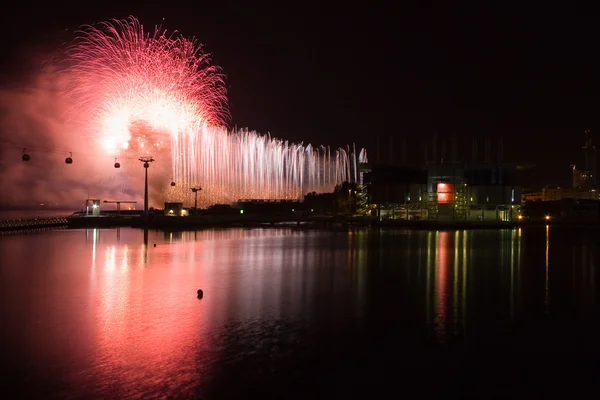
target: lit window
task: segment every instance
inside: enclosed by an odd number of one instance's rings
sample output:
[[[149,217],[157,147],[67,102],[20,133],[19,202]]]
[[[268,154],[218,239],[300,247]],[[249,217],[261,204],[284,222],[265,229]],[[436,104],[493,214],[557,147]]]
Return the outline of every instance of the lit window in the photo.
[[[454,201],[454,185],[445,183],[438,183],[437,186],[437,199],[440,204],[450,203]]]

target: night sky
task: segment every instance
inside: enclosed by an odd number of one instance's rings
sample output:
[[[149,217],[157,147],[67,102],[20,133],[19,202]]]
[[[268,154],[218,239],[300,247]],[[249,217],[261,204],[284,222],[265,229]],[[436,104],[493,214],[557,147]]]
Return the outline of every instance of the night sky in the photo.
[[[600,98],[597,21],[590,11],[563,4],[559,10],[500,7],[485,9],[412,8],[402,5],[395,8],[358,8],[347,2],[339,6],[297,3],[276,9],[256,5],[240,7],[234,2],[170,2],[132,3],[103,1],[99,2],[49,2],[40,7],[31,2],[16,2],[2,14],[3,59],[2,82],[13,83],[33,68],[43,55],[70,37],[67,33],[82,24],[134,15],[148,28],[163,21],[163,27],[196,37],[226,73],[232,124],[290,140],[338,146],[353,142],[368,149],[371,160],[377,158],[376,137],[380,136],[381,160],[389,154],[389,135],[398,144],[402,136],[408,137],[410,160],[422,162],[424,141],[436,132],[440,138],[455,136],[469,147],[473,136],[503,136],[505,161],[536,164],[535,182],[538,187],[548,183],[570,184],[570,163],[582,164],[583,130],[591,129],[599,139],[598,106]],[[465,158],[470,157],[470,148],[458,152]]]

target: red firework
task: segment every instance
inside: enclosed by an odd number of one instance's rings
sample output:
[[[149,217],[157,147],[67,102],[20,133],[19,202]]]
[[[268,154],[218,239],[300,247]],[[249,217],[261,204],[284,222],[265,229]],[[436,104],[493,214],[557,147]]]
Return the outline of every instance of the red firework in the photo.
[[[177,32],[169,33],[156,26],[153,33],[146,33],[137,18],[130,17],[125,20],[113,20],[94,26],[85,26],[79,31],[75,41],[67,50],[69,67],[64,71],[68,87],[66,93],[75,110],[76,118],[92,123],[87,128],[92,135],[100,139],[106,150],[112,152],[134,147],[142,147],[149,151],[183,135],[192,135],[202,127],[224,126],[228,117],[226,89],[221,71],[217,66],[212,65],[210,55],[203,52],[201,45],[182,36]]]

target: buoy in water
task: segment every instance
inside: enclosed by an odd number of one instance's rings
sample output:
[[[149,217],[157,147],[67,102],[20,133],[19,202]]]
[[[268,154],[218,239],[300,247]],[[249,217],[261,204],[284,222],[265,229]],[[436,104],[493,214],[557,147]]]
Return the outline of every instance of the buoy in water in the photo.
[[[197,292],[197,296],[200,300],[203,296],[203,291],[200,289],[199,288]]]

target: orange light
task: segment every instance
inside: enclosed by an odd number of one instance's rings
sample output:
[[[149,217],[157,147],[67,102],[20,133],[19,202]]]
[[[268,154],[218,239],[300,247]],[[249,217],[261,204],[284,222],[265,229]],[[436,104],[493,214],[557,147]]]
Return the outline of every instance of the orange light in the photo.
[[[442,183],[437,183],[437,199],[439,204],[449,203],[453,202],[454,198],[454,188],[452,184]]]
[[[551,216],[550,218],[550,215],[546,215],[545,218],[546,220],[550,220]]]

